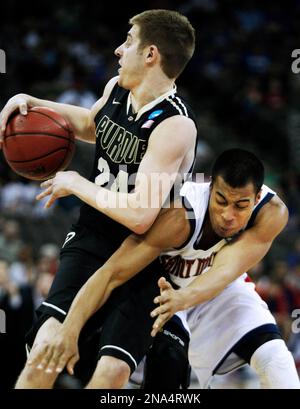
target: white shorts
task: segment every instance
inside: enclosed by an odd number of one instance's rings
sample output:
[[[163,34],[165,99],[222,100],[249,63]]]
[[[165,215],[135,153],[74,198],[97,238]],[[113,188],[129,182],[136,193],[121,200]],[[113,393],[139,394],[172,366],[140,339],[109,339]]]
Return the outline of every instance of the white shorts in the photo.
[[[189,357],[190,363],[198,379],[201,388],[207,388],[215,369],[240,339],[250,331],[264,324],[276,324],[275,320],[269,310],[267,305],[256,292],[254,284],[249,282],[245,282],[244,278],[240,278],[232,283],[215,298],[207,302],[193,308],[187,310],[187,318],[191,333],[191,338],[189,350]],[[246,363],[235,354],[231,353],[217,370],[217,373],[226,373]]]

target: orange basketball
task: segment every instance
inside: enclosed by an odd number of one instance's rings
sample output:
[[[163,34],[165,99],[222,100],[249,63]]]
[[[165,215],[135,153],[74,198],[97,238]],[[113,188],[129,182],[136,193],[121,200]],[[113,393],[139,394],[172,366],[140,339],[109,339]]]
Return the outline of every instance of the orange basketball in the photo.
[[[74,134],[69,124],[64,117],[54,110],[43,107],[35,107],[28,110],[27,115],[22,115],[18,113],[13,114],[9,119],[6,128],[3,144],[3,153],[10,167],[18,174],[26,178],[34,180],[45,180],[52,176],[57,172],[66,168],[69,164],[72,158],[75,149]]]

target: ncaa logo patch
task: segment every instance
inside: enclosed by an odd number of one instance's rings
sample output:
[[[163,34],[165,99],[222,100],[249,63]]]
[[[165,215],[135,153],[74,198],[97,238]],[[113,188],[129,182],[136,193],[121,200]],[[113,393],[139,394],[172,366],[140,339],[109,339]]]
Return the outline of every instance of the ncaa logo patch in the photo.
[[[157,111],[153,111],[149,116],[148,119],[151,120],[162,114],[163,110],[155,110]]]

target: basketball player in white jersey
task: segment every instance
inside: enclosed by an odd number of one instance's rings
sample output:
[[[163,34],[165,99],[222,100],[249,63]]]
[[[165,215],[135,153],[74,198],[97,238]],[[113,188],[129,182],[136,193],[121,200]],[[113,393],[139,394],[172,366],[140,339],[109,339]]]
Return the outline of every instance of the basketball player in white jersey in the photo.
[[[186,314],[191,334],[189,359],[202,388],[207,388],[214,373],[225,373],[248,362],[256,372],[263,388],[299,388],[299,381],[292,356],[281,337],[274,319],[267,306],[255,291],[253,284],[246,281],[247,276],[245,272],[264,257],[276,237],[286,225],[288,218],[287,208],[274,192],[263,184],[264,170],[260,161],[252,153],[238,149],[232,149],[219,156],[213,167],[211,183],[199,184],[187,181],[180,192],[185,207],[164,209],[153,226],[143,239],[134,235],[130,236],[104,266],[95,273],[82,288],[76,297],[60,332],[29,364],[59,373],[66,364],[70,373],[78,357],[77,340],[81,329],[87,320],[107,299],[114,288],[127,280],[161,253],[161,262],[169,274],[172,283],[183,288],[176,290],[164,279],[160,279],[161,294],[154,301],[161,304],[151,315],[158,316],[151,334],[155,336],[164,323],[177,311],[188,310],[180,314],[182,319]],[[157,356],[157,376],[168,367],[163,369]],[[152,348],[154,352],[159,341],[159,333]],[[156,366],[151,363],[152,377]]]

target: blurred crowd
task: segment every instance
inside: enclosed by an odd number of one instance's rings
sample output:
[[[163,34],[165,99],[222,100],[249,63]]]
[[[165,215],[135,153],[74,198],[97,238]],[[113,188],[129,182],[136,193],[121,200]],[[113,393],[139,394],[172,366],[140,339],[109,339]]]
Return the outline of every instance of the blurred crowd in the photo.
[[[10,96],[22,92],[42,98],[89,107],[99,98],[104,85],[117,71],[117,59],[112,52],[126,37],[129,17],[145,9],[156,8],[176,9],[188,16],[196,29],[197,43],[195,55],[178,82],[179,91],[191,104],[198,118],[199,134],[196,170],[209,176],[210,166],[215,156],[225,149],[233,146],[247,148],[255,152],[263,161],[266,167],[266,184],[276,191],[288,206],[290,214],[288,226],[275,243],[266,258],[249,272],[276,318],[300,369],[300,324],[297,320],[300,316],[300,139],[300,76],[291,72],[292,50],[300,47],[300,0],[263,2],[256,0],[203,0],[173,1],[161,0],[126,2],[126,11],[120,2],[113,0],[109,5],[95,1],[85,2],[73,1],[71,5],[63,0],[55,4],[48,0],[38,3],[29,0],[23,3],[12,0],[0,4],[0,49],[6,50],[7,74],[0,74],[0,110]],[[0,386],[11,386],[25,358],[21,341],[33,318],[34,307],[46,296],[57,268],[59,248],[70,225],[78,213],[79,201],[72,197],[59,200],[54,208],[46,211],[42,203],[35,200],[40,185],[19,177],[10,170],[1,154],[0,163],[0,306],[7,314],[7,336],[0,339],[13,353],[8,358],[5,348],[1,348],[0,356],[10,360],[10,375],[0,373]],[[85,176],[89,174],[94,147],[79,143],[71,167]]]

